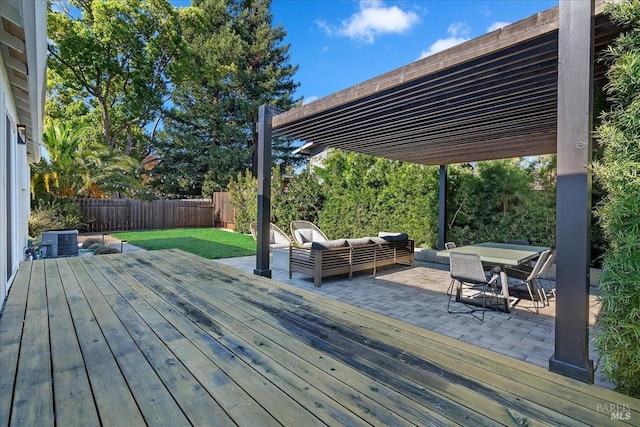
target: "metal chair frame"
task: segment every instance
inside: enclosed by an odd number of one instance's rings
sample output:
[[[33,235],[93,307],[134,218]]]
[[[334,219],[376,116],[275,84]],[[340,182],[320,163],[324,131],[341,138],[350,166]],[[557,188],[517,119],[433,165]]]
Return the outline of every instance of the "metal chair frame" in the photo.
[[[548,249],[541,254],[533,267],[526,264],[518,266],[506,268],[506,275],[518,281],[516,287],[521,286],[525,286],[533,303],[536,313],[539,313],[539,306],[538,302],[533,293],[534,287],[538,298],[544,306],[548,305],[548,300],[545,293],[536,285],[536,281],[543,270],[545,266],[547,259],[551,256],[552,250]]]
[[[486,277],[480,256],[476,254],[471,254],[456,252],[450,253],[450,267],[451,281],[447,293],[449,298],[447,308],[447,313],[453,313],[470,314],[483,322],[487,306],[487,296],[490,300],[498,297],[497,287],[496,285],[499,275],[494,273],[490,278]],[[463,289],[465,286],[469,289],[480,290],[482,301],[482,314],[480,317],[474,314],[478,309],[473,308],[471,304],[464,301],[462,294]],[[457,303],[458,302],[466,306],[470,310],[462,311],[451,310],[451,301],[454,297]]]

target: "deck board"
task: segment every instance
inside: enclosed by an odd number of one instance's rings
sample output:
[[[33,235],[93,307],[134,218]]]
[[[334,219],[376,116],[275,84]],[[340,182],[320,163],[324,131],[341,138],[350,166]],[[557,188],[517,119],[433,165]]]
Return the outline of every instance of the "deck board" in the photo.
[[[0,318],[0,426],[8,426],[12,410],[12,402],[14,391],[16,373],[18,366],[18,359],[23,329],[32,263],[24,263],[18,271],[14,280],[11,295]]]
[[[73,270],[73,274],[68,276],[68,280],[63,284],[74,323],[77,327],[76,332],[83,356],[99,418],[103,425],[118,425],[126,421],[132,425],[143,425],[144,419],[128,386],[125,378],[119,367],[88,301],[85,297],[78,282],[91,280],[76,259],[60,259],[55,263],[62,269],[68,268]]]
[[[297,400],[306,403],[307,407],[317,407],[314,411],[318,417],[326,422],[343,425],[361,425],[363,420],[373,424],[403,426],[408,422],[390,413],[373,400],[346,386],[340,381],[325,372],[335,370],[335,365],[318,367],[294,354],[296,345],[285,333],[269,337],[255,332],[257,327],[262,333],[268,325],[258,320],[254,314],[241,313],[222,299],[218,299],[216,304],[210,304],[214,309],[213,314],[218,323],[213,331],[225,345],[235,347],[238,357],[250,363],[264,375],[270,378]],[[163,276],[148,268],[136,272],[132,264],[126,264],[127,271],[134,270],[133,274],[150,287],[155,286],[147,280],[155,280],[159,284],[163,282],[168,286],[172,283],[163,280]],[[241,350],[236,343],[241,340],[244,341]],[[358,417],[348,413],[342,406],[355,413]],[[306,348],[298,354],[308,353],[310,349]],[[312,378],[312,382],[303,380],[304,376]],[[141,278],[140,274],[146,274],[150,279]],[[328,395],[323,394],[320,390],[329,390]],[[166,295],[169,290],[159,291]],[[315,357],[322,356],[318,351]]]
[[[46,263],[45,268],[47,284],[47,295],[49,311],[49,331],[51,343],[51,354],[56,414],[56,420],[58,424],[68,426],[98,426],[99,422],[91,389],[82,354],[63,288],[62,283],[72,280],[72,272],[62,264]]]
[[[640,425],[640,401],[597,386],[579,383],[532,365],[463,343],[365,310],[296,289],[182,252],[173,250],[88,257],[39,260],[22,263],[0,321],[0,426],[17,425],[191,425],[290,426],[333,425],[337,426],[472,425]],[[601,406],[608,404],[628,405],[632,417],[615,421]]]
[[[52,380],[50,375],[51,369],[51,360],[48,329],[48,310],[46,298],[46,292],[44,263],[36,263],[32,270],[28,296],[19,356],[19,362],[16,377],[15,391],[10,425],[20,426],[29,425],[51,425],[54,420]]]

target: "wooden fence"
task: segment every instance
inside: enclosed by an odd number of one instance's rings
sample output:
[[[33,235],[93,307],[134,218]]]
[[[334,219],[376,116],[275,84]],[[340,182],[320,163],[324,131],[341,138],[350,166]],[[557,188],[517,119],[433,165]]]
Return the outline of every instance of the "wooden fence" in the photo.
[[[229,192],[215,192],[213,196],[213,214],[215,227],[222,227],[232,229],[234,228],[235,216],[235,211],[231,204]]]
[[[89,232],[123,231],[128,230],[161,229],[197,227],[214,227],[213,205],[211,199],[185,200],[158,200],[152,201],[109,199],[76,199],[83,214],[85,225],[82,231]]]

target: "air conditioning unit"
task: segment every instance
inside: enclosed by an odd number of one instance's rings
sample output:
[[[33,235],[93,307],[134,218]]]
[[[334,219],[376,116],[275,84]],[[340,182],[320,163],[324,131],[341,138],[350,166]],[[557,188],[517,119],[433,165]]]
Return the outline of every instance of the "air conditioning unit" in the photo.
[[[70,256],[78,254],[78,230],[60,230],[58,231],[47,231],[42,233],[41,240],[43,255],[46,257],[51,257]]]

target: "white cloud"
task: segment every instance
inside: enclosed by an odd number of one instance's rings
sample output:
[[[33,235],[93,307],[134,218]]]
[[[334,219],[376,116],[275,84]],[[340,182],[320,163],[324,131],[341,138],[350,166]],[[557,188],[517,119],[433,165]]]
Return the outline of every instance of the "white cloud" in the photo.
[[[360,10],[345,20],[337,27],[329,25],[323,21],[317,21],[318,27],[330,35],[346,36],[367,43],[374,43],[376,37],[384,34],[401,33],[405,32],[420,21],[418,14],[410,11],[405,11],[396,6],[386,7],[382,1],[378,0],[360,0]]]
[[[460,22],[456,22],[451,24],[447,30],[448,37],[439,39],[430,46],[428,50],[423,50],[418,59],[422,59],[426,57],[447,49],[469,40],[470,27],[466,23]]]
[[[510,24],[510,22],[507,22],[499,21],[492,24],[492,25],[487,28],[487,32],[491,32],[503,27],[504,27]]]

